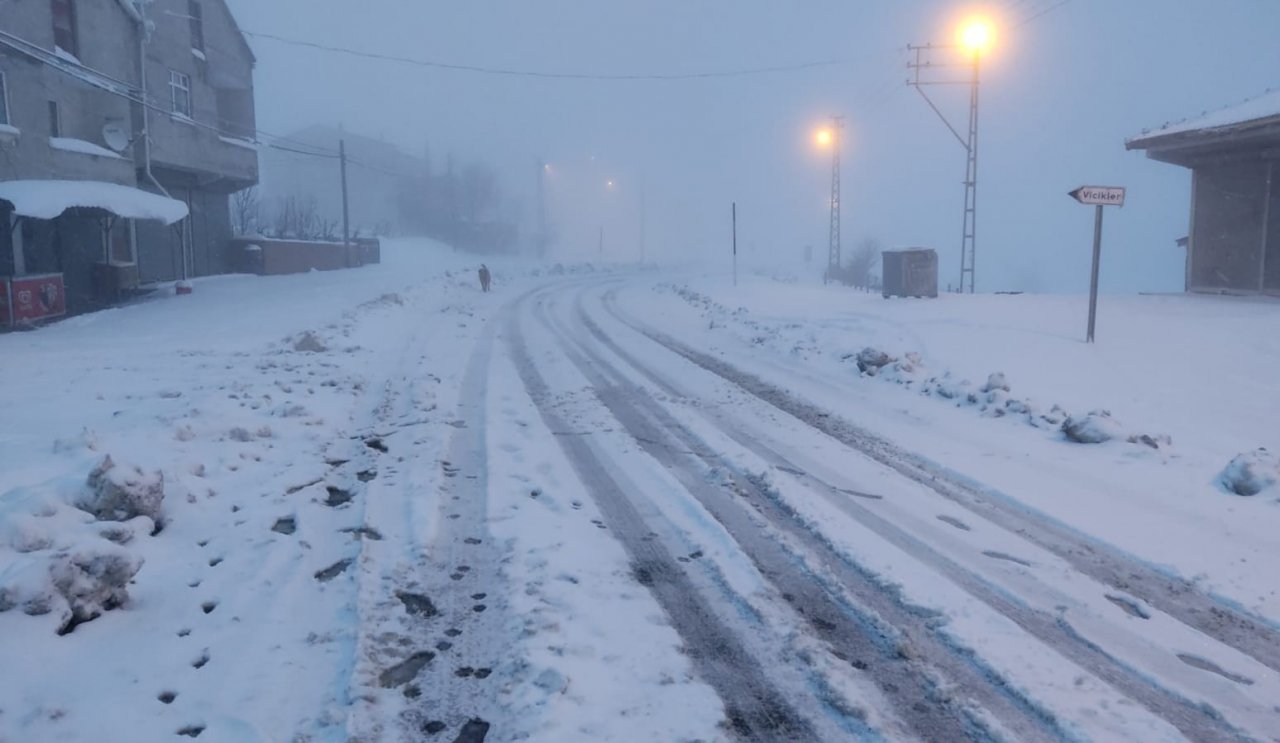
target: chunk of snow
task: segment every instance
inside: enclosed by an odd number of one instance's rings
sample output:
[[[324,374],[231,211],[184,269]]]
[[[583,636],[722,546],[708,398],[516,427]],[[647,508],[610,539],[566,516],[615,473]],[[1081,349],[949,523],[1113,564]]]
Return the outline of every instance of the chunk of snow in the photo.
[[[981,391],[989,393],[999,390],[1008,393],[1010,390],[1010,386],[1004,374],[1000,372],[996,372],[989,375],[988,379]]]
[[[1219,477],[1219,482],[1229,491],[1237,495],[1248,496],[1256,495],[1274,486],[1280,478],[1280,459],[1264,448],[1238,455],[1227,465]]]
[[[123,185],[96,181],[66,180],[16,180],[12,181],[0,181],[0,200],[11,202],[17,215],[45,219],[54,219],[70,208],[100,208],[126,218],[158,220],[168,224],[177,222],[188,216],[188,207],[184,202]]]
[[[191,52],[194,57],[202,61],[207,61],[207,56],[201,49],[192,48]]]
[[[89,621],[105,612],[123,605],[128,599],[127,585],[141,568],[144,560],[115,545],[107,544],[77,551],[57,558],[50,567],[50,577],[57,594],[66,602],[70,615],[59,628],[63,632],[73,623]]]
[[[859,352],[856,358],[859,370],[864,373],[874,376],[881,368],[895,361],[895,359],[883,351],[872,347],[866,347]]]
[[[127,521],[140,516],[146,516],[158,522],[164,497],[164,480],[161,472],[147,473],[135,466],[119,466],[108,455],[88,476],[89,494],[76,505],[91,513],[100,520]]]
[[[49,143],[54,149],[99,157],[123,159],[119,154],[96,144],[81,139],[61,137],[49,137]]]
[[[1105,411],[1094,411],[1083,417],[1069,416],[1063,423],[1061,429],[1069,440],[1077,443],[1090,444],[1099,444],[1118,438],[1124,438],[1125,434],[1120,424],[1112,418],[1110,412]]]

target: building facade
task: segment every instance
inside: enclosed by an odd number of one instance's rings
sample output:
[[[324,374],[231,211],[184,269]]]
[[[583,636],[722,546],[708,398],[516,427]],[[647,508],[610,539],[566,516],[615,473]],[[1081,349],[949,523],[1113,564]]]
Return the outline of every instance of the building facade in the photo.
[[[253,56],[223,0],[11,0],[0,19],[0,178],[18,198],[0,202],[0,238],[0,277],[60,274],[70,312],[106,305],[119,298],[118,280],[130,285],[225,272],[230,239],[229,194],[257,182],[257,156],[254,147]],[[124,189],[134,189],[184,203],[189,216],[170,225],[156,213],[174,214],[170,208],[150,209],[147,197],[131,198]],[[67,189],[65,210],[51,217],[37,216],[57,197],[49,182],[81,181]],[[85,181],[118,188],[83,188]],[[39,193],[44,202],[36,203],[28,193]]]
[[[1128,149],[1145,151],[1150,158],[1188,168],[1192,171],[1192,201],[1187,246],[1186,286],[1189,291],[1206,292],[1280,294],[1280,90],[1202,118],[1148,132],[1126,142]]]

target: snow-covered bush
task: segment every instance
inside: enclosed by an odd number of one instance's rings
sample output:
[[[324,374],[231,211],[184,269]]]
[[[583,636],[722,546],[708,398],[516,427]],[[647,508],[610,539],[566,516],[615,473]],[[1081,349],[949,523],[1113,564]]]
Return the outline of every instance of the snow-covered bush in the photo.
[[[1099,444],[1118,438],[1126,438],[1123,428],[1111,415],[1109,411],[1099,410],[1093,411],[1084,417],[1068,416],[1062,424],[1061,430],[1070,442],[1086,444]]]
[[[1280,459],[1264,448],[1241,454],[1235,457],[1219,475],[1219,483],[1230,492],[1242,496],[1251,496],[1256,495],[1274,486],[1280,478]]]
[[[101,520],[116,521],[127,521],[144,515],[159,524],[164,494],[164,475],[158,471],[148,473],[135,466],[119,466],[108,456],[88,476],[89,491],[76,505]]]

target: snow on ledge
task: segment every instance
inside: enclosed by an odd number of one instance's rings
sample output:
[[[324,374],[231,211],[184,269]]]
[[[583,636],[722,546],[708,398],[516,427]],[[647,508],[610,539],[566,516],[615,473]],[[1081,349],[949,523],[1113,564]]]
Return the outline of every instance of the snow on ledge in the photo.
[[[1206,130],[1213,130],[1241,126],[1273,118],[1280,117],[1280,90],[1275,90],[1215,112],[1207,112],[1198,117],[1188,119],[1178,123],[1167,124],[1129,139],[1130,143],[1138,142],[1160,136]]]
[[[220,135],[219,138],[223,143],[255,151],[257,151],[257,145],[253,142],[249,140],[235,137],[229,137],[224,135]]]
[[[70,208],[100,208],[125,218],[156,220],[170,225],[188,216],[188,207],[184,202],[119,184],[94,181],[56,180],[19,180],[15,181],[0,181],[0,200],[11,202],[17,215],[42,219],[54,219]]]
[[[0,124],[0,138],[17,138],[21,133],[17,127],[6,124]]]
[[[120,155],[110,150],[87,141],[75,138],[49,137],[50,146],[59,150],[100,157],[123,159]]]
[[[54,53],[56,57],[66,62],[82,67],[84,66],[78,57],[72,53],[60,47],[55,45],[54,49]]]

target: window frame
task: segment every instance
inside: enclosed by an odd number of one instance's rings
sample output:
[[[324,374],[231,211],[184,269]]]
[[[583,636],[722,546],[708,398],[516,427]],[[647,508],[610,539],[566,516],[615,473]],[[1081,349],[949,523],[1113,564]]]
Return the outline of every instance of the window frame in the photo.
[[[78,41],[77,22],[77,12],[75,0],[50,0],[50,6],[52,13],[52,25],[55,47],[60,48],[78,58],[80,53]],[[59,13],[58,8],[59,4],[65,6],[67,10],[67,28],[63,29],[58,24]],[[59,37],[62,32],[66,34],[70,42],[69,47],[60,43]]]
[[[206,54],[205,32],[203,13],[203,7],[198,0],[188,0],[188,14],[191,39],[191,48]]]
[[[169,72],[169,82],[171,105],[171,115],[191,120],[193,116],[193,103],[192,76],[171,68]],[[185,92],[185,111],[178,109],[178,91]]]
[[[50,137],[55,138],[62,138],[63,134],[61,105],[55,100],[48,100],[49,120],[49,125]]]
[[[10,111],[7,84],[5,72],[0,69],[0,125],[9,126],[13,126]]]

